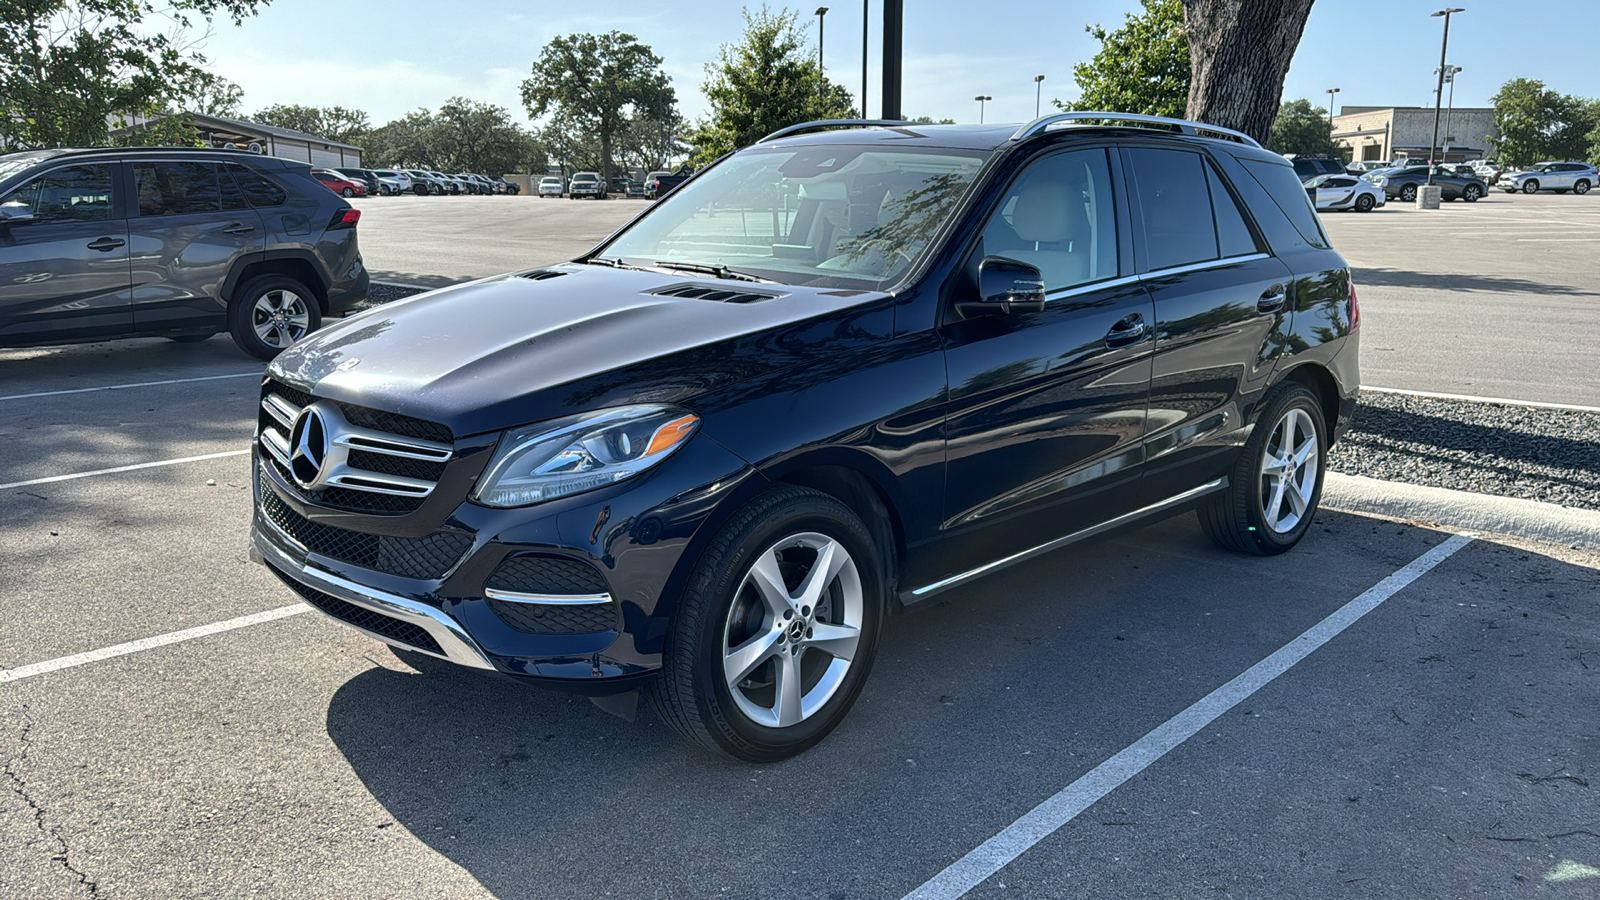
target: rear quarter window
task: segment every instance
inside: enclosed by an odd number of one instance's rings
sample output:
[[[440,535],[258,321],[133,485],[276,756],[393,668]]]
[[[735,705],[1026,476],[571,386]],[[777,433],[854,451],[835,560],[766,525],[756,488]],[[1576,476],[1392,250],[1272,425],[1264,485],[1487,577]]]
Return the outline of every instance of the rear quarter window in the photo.
[[[252,207],[259,208],[280,206],[287,202],[287,194],[267,177],[245,166],[237,164],[229,164],[227,168]]]
[[[1248,158],[1239,158],[1244,170],[1261,186],[1307,242],[1319,248],[1328,249],[1332,246],[1321,226],[1304,187],[1289,165]]]

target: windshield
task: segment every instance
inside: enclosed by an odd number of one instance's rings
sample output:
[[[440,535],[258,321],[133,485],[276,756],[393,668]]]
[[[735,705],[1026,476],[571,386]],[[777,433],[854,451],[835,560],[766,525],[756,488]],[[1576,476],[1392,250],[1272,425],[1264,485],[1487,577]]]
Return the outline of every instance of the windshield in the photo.
[[[601,250],[601,255],[646,268],[662,263],[685,263],[721,267],[775,282],[860,289],[882,289],[904,276],[951,213],[989,155],[978,151],[837,146],[814,146],[795,149],[745,151],[679,187],[668,199]]]
[[[579,173],[573,176],[572,180],[576,182],[583,182],[598,181],[599,179],[598,174],[583,173]]]
[[[3,180],[57,154],[49,150],[0,155],[0,180]]]

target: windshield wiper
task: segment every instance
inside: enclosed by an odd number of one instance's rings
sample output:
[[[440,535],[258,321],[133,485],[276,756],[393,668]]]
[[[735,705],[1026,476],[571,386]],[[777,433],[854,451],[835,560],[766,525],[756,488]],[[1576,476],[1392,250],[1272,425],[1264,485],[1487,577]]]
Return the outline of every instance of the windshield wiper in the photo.
[[[618,259],[595,256],[585,260],[585,264],[627,269],[642,270],[640,267],[628,265]]]
[[[761,283],[775,283],[770,280],[746,273],[731,269],[723,265],[667,261],[656,261],[653,265],[660,268],[710,275],[719,279],[743,281]]]

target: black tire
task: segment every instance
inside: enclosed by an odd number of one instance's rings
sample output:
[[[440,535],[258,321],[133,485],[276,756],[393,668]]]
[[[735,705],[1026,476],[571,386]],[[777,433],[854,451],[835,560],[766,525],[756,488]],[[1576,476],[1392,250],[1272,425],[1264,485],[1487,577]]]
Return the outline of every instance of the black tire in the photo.
[[[1539,182],[1535,179],[1527,179],[1522,186],[1522,191],[1526,194],[1534,194],[1538,192],[1539,188]]]
[[[1230,474],[1230,485],[1197,511],[1202,528],[1221,547],[1245,553],[1264,556],[1280,554],[1294,547],[1309,529],[1319,506],[1324,474],[1327,443],[1326,422],[1316,395],[1299,382],[1284,382],[1265,399],[1253,433]],[[1268,521],[1263,496],[1267,476],[1263,470],[1269,450],[1277,450],[1286,422],[1313,429],[1315,440],[1313,472],[1294,474],[1303,486],[1309,475],[1310,496],[1292,524],[1281,529]],[[1279,511],[1290,500],[1287,489],[1279,498]]]
[[[1586,194],[1590,189],[1591,186],[1589,181],[1581,180],[1576,182],[1573,188],[1573,193],[1580,195]]]
[[[1399,193],[1399,199],[1403,202],[1411,202],[1415,201],[1418,191],[1418,186],[1414,184],[1406,184],[1401,187]]]
[[[643,691],[649,703],[665,723],[695,743],[752,762],[772,762],[796,755],[819,742],[838,725],[858,697],[873,662],[885,604],[885,576],[879,548],[857,515],[833,496],[791,485],[777,485],[759,494],[720,529],[700,558],[685,589],[663,652],[663,670]],[[783,574],[785,594],[792,599],[807,565],[805,553],[815,562],[819,552],[794,542],[822,538],[847,554],[846,564],[824,585],[826,601],[788,613],[780,620],[747,579],[757,564],[770,558]],[[848,623],[853,613],[857,618],[854,649],[843,673],[829,678],[835,659],[809,646],[813,624]],[[780,723],[780,681],[793,676],[798,698],[817,690],[829,691],[818,707],[798,720],[791,725],[763,724],[753,716],[767,712]],[[765,647],[753,669],[733,687],[725,675],[724,657],[739,630],[748,633],[735,647]],[[860,587],[860,608],[852,613],[852,584]],[[769,691],[774,704],[769,709],[760,703],[762,690]]]
[[[1477,185],[1467,185],[1463,190],[1462,199],[1469,203],[1476,202],[1482,195],[1482,191]]]
[[[167,338],[175,342],[187,344],[204,342],[214,336],[215,332],[204,334],[170,335]]]
[[[341,190],[341,196],[347,199],[354,197],[354,189],[347,187]]]
[[[1354,208],[1359,212],[1370,212],[1375,206],[1375,201],[1371,194],[1362,194],[1357,197]]]
[[[228,313],[229,331],[235,342],[244,352],[261,360],[270,360],[294,342],[315,331],[320,325],[320,311],[318,299],[311,289],[299,280],[283,275],[263,275],[238,287],[230,299]],[[275,302],[268,296],[280,291],[279,306],[287,305],[294,310],[293,324],[286,323],[280,329],[270,329],[276,342],[270,342],[258,332],[258,326],[264,325],[259,307],[264,303],[269,307]],[[295,306],[287,295],[291,295],[300,302]]]

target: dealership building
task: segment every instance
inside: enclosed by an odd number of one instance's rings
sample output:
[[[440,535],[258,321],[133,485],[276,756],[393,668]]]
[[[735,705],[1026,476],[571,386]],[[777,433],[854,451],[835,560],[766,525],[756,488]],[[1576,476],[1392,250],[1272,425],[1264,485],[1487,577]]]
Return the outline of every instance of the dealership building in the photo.
[[[1333,119],[1332,137],[1343,149],[1348,161],[1391,160],[1402,157],[1428,159],[1432,154],[1435,119],[1435,110],[1430,107],[1386,107],[1344,106]],[[1438,144],[1445,162],[1457,162],[1483,158],[1492,152],[1489,138],[1500,136],[1494,122],[1494,108],[1459,107],[1440,111],[1438,122]]]

